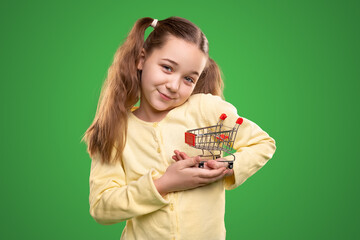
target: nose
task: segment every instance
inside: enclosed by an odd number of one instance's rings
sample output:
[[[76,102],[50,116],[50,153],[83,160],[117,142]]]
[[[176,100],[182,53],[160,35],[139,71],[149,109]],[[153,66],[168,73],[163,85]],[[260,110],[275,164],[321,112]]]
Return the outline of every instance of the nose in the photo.
[[[177,76],[172,77],[174,78],[169,78],[165,85],[168,90],[172,92],[177,92],[179,90],[181,82],[181,78]]]

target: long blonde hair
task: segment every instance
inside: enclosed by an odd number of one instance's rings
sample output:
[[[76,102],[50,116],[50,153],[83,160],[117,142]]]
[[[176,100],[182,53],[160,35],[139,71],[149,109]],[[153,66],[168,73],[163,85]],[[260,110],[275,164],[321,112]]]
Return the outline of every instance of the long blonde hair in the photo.
[[[143,47],[149,56],[154,49],[161,48],[165,43],[167,36],[171,35],[197,45],[201,51],[208,55],[209,48],[207,39],[201,30],[194,24],[186,19],[178,17],[172,17],[159,21],[144,43],[145,30],[154,22],[152,18],[146,17],[137,20],[128,35],[125,41],[116,51],[113,62],[108,71],[107,77],[103,85],[99,100],[95,117],[92,123],[85,133],[83,138],[88,146],[88,151],[91,157],[95,154],[100,154],[103,163],[111,163],[117,159],[119,160],[126,143],[128,114],[139,99],[140,93],[140,84],[141,72],[137,68],[141,51]],[[215,61],[208,57],[207,63],[198,81],[192,94],[199,93],[210,93],[214,95],[218,95],[222,97],[223,87],[223,83],[221,71]],[[111,156],[114,146],[116,150],[116,156]]]

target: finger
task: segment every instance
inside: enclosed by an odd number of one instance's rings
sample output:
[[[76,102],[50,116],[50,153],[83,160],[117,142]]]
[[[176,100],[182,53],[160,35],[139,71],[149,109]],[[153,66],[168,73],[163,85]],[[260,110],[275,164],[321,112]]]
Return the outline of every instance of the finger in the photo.
[[[179,154],[182,159],[186,159],[190,157],[185,153],[183,152],[179,152],[181,153]]]
[[[213,182],[217,181],[225,177],[226,171],[225,169],[224,171],[220,172],[220,174],[210,178],[199,178],[199,180],[198,180],[201,185],[204,185],[209,184]]]
[[[209,168],[214,169],[218,168],[215,160],[208,160],[206,163],[206,164]]]
[[[182,160],[185,159],[181,157],[180,152],[181,151],[175,150],[174,152],[178,160]]]
[[[198,156],[190,158],[180,161],[179,163],[182,165],[183,168],[193,167],[197,165],[200,161],[200,157]]]
[[[215,178],[222,175],[226,169],[227,168],[222,167],[221,168],[215,169],[200,169],[203,171],[200,171],[198,176],[201,178],[209,178],[207,179]]]
[[[227,168],[228,164],[227,162],[221,162],[213,160],[211,160],[207,162],[208,167],[214,169],[220,168],[223,167]]]
[[[232,176],[234,173],[233,169],[227,169],[225,175],[226,176]]]
[[[217,181],[224,178],[226,175],[226,171],[224,171],[223,174],[215,178],[214,181]]]
[[[178,161],[179,161],[179,160],[176,155],[173,155],[172,158],[173,160]]]

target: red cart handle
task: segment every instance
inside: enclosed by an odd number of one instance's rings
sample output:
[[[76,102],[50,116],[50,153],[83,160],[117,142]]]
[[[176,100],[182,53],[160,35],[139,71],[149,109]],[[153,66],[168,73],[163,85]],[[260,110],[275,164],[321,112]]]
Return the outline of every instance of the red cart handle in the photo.
[[[228,116],[224,113],[222,114],[221,114],[220,118],[221,120],[225,120],[227,117]]]
[[[236,124],[237,124],[241,125],[243,122],[243,117],[242,119],[241,117],[237,119]]]

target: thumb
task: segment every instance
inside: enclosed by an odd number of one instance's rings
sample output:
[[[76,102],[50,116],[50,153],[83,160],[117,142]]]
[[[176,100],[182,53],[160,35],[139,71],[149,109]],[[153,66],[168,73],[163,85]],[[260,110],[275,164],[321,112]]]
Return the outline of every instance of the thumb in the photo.
[[[180,161],[182,162],[179,163],[183,165],[182,166],[185,168],[189,167],[193,167],[197,165],[200,161],[200,157],[198,156],[190,158]]]

